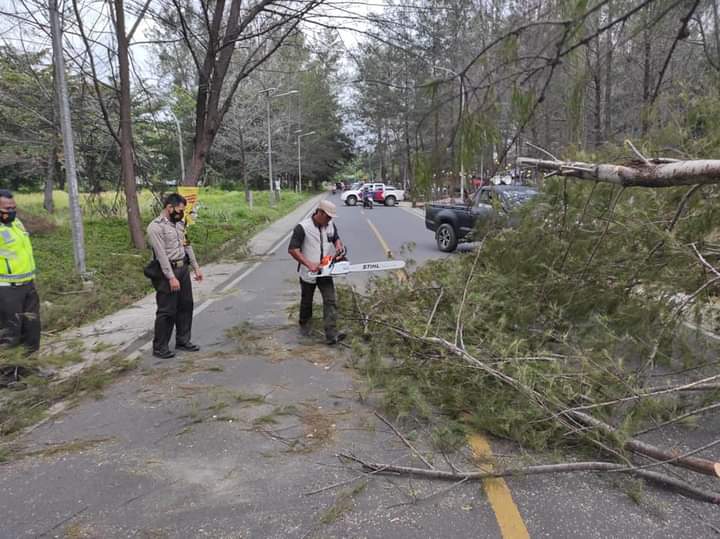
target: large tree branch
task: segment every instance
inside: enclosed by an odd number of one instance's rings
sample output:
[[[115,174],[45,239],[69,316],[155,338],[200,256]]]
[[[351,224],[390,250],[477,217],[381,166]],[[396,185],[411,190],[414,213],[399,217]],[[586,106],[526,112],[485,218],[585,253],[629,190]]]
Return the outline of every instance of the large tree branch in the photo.
[[[651,167],[643,164],[629,165],[595,164],[578,162],[561,162],[521,157],[517,159],[517,165],[558,173],[565,176],[586,180],[597,181],[619,185],[625,187],[635,186],[653,188],[660,188],[684,185],[699,185],[720,183],[720,160],[703,160],[677,161],[668,163],[661,160],[651,160]]]
[[[138,28],[148,9],[152,0],[147,0],[137,15],[136,21],[127,36],[128,46],[131,41],[134,34]]]
[[[684,481],[659,473],[609,462],[600,462],[596,461],[538,465],[500,470],[489,470],[470,472],[461,472],[438,470],[428,470],[419,468],[377,463],[366,461],[349,454],[341,453],[340,457],[360,464],[365,470],[378,474],[401,475],[450,481],[473,480],[482,480],[492,478],[535,475],[554,473],[587,472],[621,472],[633,474],[656,483],[672,488],[689,497],[712,504],[720,505],[720,495],[716,493],[702,490],[689,484]]]
[[[282,45],[289,36],[294,32],[302,18],[298,16],[291,26],[287,29],[267,51],[255,61],[251,62],[252,58],[262,49],[259,45],[248,58],[235,78],[227,97],[221,107],[219,118],[220,120],[230,107],[234,95],[241,82],[251,73],[270,58]],[[310,2],[308,10],[312,9],[318,2]]]

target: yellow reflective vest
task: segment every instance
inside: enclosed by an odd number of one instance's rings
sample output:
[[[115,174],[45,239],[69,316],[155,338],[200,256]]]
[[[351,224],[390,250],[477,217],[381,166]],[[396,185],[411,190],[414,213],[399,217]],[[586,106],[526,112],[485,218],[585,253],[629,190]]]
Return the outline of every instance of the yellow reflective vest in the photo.
[[[34,279],[36,269],[31,242],[27,231],[22,223],[17,218],[9,225],[0,224],[0,282],[9,283],[15,283],[28,282]]]

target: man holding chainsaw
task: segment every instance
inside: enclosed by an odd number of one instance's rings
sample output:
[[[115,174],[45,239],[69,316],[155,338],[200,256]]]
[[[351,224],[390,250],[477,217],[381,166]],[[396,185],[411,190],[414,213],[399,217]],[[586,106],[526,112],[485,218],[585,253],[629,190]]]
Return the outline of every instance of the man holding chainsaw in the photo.
[[[336,206],[328,200],[322,200],[312,215],[298,224],[294,229],[287,252],[297,261],[301,288],[301,299],[299,320],[301,335],[310,336],[310,321],[312,317],[313,299],[315,288],[319,288],[323,301],[323,314],[325,335],[327,344],[334,345],[344,339],[346,334],[337,330],[337,307],[333,276],[317,276],[323,267],[334,261],[344,259],[345,248],[339,237],[337,228],[331,220],[336,217]]]

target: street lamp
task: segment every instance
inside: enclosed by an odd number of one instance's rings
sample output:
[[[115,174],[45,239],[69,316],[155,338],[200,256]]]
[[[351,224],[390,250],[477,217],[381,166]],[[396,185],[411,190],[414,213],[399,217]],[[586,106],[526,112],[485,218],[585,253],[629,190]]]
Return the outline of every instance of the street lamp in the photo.
[[[281,94],[273,95],[277,88],[268,88],[258,93],[261,94],[265,93],[266,101],[267,123],[268,156],[268,167],[270,187],[270,206],[274,205],[275,200],[275,193],[272,166],[272,154],[271,131],[271,115],[270,100],[273,98],[277,98],[298,93],[298,90],[291,90]]]
[[[462,122],[464,113],[465,103],[465,95],[464,78],[462,74],[459,74],[451,69],[441,66],[433,65],[433,68],[444,70],[460,80],[460,121]],[[464,184],[465,176],[463,154],[463,140],[464,136],[463,134],[462,125],[460,125],[460,142],[459,146],[460,168],[460,197],[464,202]]]
[[[169,111],[174,119],[176,126],[178,138],[179,151],[181,164],[181,178],[177,185],[179,185],[183,183],[185,176],[184,152],[183,149],[182,134],[181,127],[178,119],[174,112],[170,109]]]
[[[312,135],[316,133],[315,131],[308,132],[303,134],[301,129],[296,131],[297,137],[298,159],[298,191],[302,193],[302,179],[301,156],[301,138],[307,136]]]

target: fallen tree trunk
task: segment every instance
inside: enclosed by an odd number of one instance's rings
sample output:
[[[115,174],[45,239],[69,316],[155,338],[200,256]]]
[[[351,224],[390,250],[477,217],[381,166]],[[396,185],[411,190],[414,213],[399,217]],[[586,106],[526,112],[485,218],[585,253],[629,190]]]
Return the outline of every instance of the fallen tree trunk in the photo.
[[[631,165],[596,164],[579,162],[557,161],[520,157],[516,161],[518,166],[534,168],[580,179],[610,183],[626,187],[636,186],[652,188],[660,188],[684,185],[712,184],[720,183],[720,160],[699,160],[667,162],[663,160],[651,160],[646,163],[639,163]]]
[[[635,439],[631,439],[625,442],[624,447],[632,452],[652,458],[659,461],[665,461],[669,464],[686,468],[695,472],[714,477],[720,477],[720,463],[697,457],[679,455],[671,451],[665,450]],[[578,421],[584,425],[595,428],[609,434],[617,434],[617,429],[587,414],[577,411],[570,411],[563,413],[567,416]]]
[[[639,469],[629,468],[624,465],[608,462],[593,461],[529,466],[520,468],[510,468],[503,470],[460,472],[427,469],[376,463],[364,461],[352,455],[342,453],[337,456],[360,464],[366,470],[376,474],[402,475],[449,481],[457,481],[480,480],[513,476],[523,476],[556,473],[587,472],[618,472],[629,473],[671,488],[687,496],[700,501],[720,505],[720,494],[705,491],[689,484],[684,481],[655,472]]]

